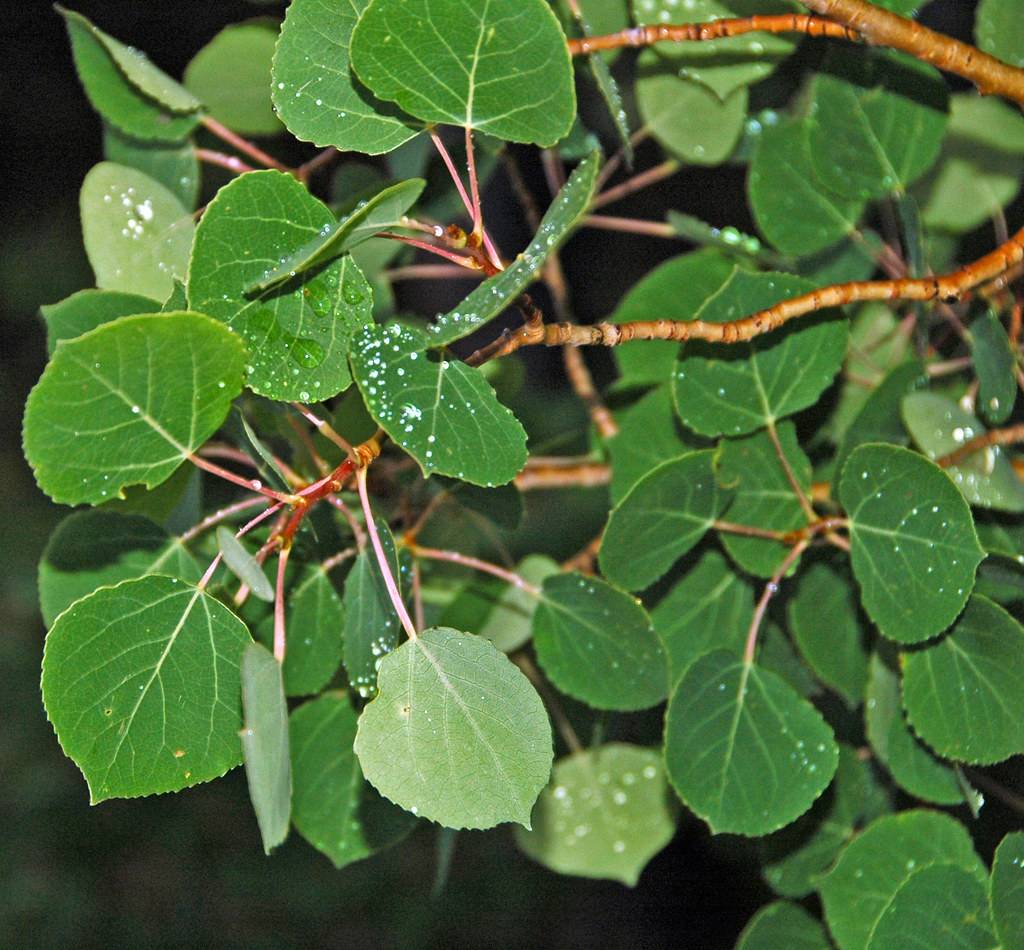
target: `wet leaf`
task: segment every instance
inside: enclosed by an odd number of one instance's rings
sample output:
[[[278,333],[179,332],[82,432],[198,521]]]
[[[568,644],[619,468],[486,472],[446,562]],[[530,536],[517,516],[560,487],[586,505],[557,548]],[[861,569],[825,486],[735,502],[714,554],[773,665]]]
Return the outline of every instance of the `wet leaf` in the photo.
[[[161,306],[156,300],[136,294],[86,288],[61,301],[40,307],[40,311],[47,326],[48,351],[51,356],[61,340],[74,338],[100,325],[122,317],[161,311]]]

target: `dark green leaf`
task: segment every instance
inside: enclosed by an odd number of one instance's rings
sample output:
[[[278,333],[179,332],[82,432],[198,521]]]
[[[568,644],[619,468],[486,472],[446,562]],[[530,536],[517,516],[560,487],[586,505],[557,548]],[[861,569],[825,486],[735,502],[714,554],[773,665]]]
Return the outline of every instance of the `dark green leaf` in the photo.
[[[602,573],[612,582],[631,590],[645,589],[666,572],[676,560],[697,544],[714,523],[724,504],[724,498],[720,498],[712,465],[714,454],[711,450],[687,454],[658,466],[638,481],[612,512],[606,528],[599,555]]]
[[[785,901],[778,901],[762,908],[749,922],[740,936],[736,950],[828,950],[829,942],[821,923],[798,905]]]
[[[539,663],[559,690],[598,709],[637,710],[655,705],[665,698],[667,687],[666,658],[646,612],[638,601],[601,580],[576,573],[564,573],[550,577],[544,582],[542,599],[534,614],[534,643]]]
[[[241,664],[241,689],[244,724],[241,737],[244,761],[250,796],[257,818],[265,853],[269,853],[285,840],[289,829],[292,793],[287,704],[284,691],[281,665],[267,649],[258,643],[248,643],[243,653]]]
[[[975,595],[949,634],[934,644],[903,654],[903,695],[909,721],[918,735],[941,755],[975,764],[992,764],[1024,751],[1024,693],[1018,688],[1024,673],[1024,629],[1006,611],[986,598]]]
[[[838,748],[829,727],[814,708],[779,677],[723,649],[702,656],[690,666],[671,694],[666,714],[665,753],[670,780],[686,805],[708,823],[713,833],[764,835],[788,824],[807,811],[830,783],[838,763]]]
[[[237,338],[210,319],[195,313],[132,316],[99,327],[72,341],[63,341],[27,401],[24,423],[24,449],[41,488],[57,502],[96,504],[122,495],[124,486],[142,483],[151,488],[161,483],[219,428],[240,388],[245,353]]]
[[[569,132],[576,110],[572,68],[564,35],[549,5],[541,0],[489,0],[483,7],[463,0],[375,0],[364,11],[351,37],[352,65],[358,77],[377,95],[429,123],[443,123],[471,128],[507,140],[551,147]]]
[[[244,624],[221,603],[196,588],[169,577],[154,575],[99,589],[61,614],[47,637],[43,663],[42,689],[44,704],[65,753],[78,764],[89,784],[93,804],[114,797],[133,797],[177,790],[218,777],[241,762],[239,692],[239,664],[249,636]]]
[[[1016,363],[1004,328],[998,317],[993,312],[989,311],[971,323],[972,351],[975,370],[979,382],[978,403],[981,414],[990,424],[1001,424],[1009,418],[1016,400],[1017,385],[1014,373]]]
[[[47,326],[48,353],[52,355],[59,341],[74,338],[100,325],[122,317],[160,311],[161,305],[150,298],[135,294],[86,288],[57,303],[41,306],[40,311]]]
[[[351,380],[347,359],[352,336],[371,321],[370,288],[358,267],[347,255],[319,269],[317,273],[255,295],[246,294],[245,288],[263,279],[285,257],[305,245],[335,221],[332,212],[291,176],[272,170],[244,174],[221,189],[204,214],[197,230],[189,273],[188,289],[191,306],[225,323],[249,345],[251,356],[247,385],[270,399],[310,402],[328,398],[345,388]]]
[[[544,705],[523,674],[487,640],[447,628],[431,628],[386,656],[381,664],[378,696],[362,710],[354,747],[366,778],[386,797],[413,813],[453,828],[485,828],[509,821],[529,826],[530,812],[541,789],[547,784],[552,762],[552,737]]]
[[[659,751],[621,743],[611,743],[574,754],[555,762],[550,785],[542,791],[532,816],[533,830],[516,829],[517,844],[530,857],[557,873],[618,881],[633,888],[645,866],[674,836],[676,812]]]
[[[990,884],[990,908],[996,932],[1006,949],[1024,945],[1024,832],[1014,832],[1005,836],[996,850],[993,862]]]
[[[344,610],[342,602],[324,570],[316,568],[308,571],[304,578],[289,594],[289,614],[287,620],[287,647],[283,666],[285,689],[289,696],[306,695],[318,692],[328,684],[341,665],[343,644]]]
[[[104,157],[111,162],[136,169],[163,185],[178,198],[186,209],[193,209],[198,199],[200,184],[200,170],[195,148],[191,141],[177,142],[146,141],[133,138],[121,132],[111,125],[104,128]]]
[[[40,561],[38,579],[41,610],[44,621],[48,626],[71,604],[102,586],[111,586],[122,581],[158,573],[193,582],[198,581],[201,573],[196,562],[177,538],[170,537],[166,531],[146,518],[101,511],[81,511],[68,516],[52,534]]]
[[[983,556],[966,502],[948,477],[935,464],[903,448],[869,443],[854,450],[845,464],[839,486],[839,499],[850,519],[853,570],[861,589],[861,600],[868,614],[887,638],[911,644],[931,638],[950,625],[962,609],[973,587],[975,571]]]
[[[328,693],[301,706],[293,712],[290,721],[293,793],[292,816],[296,829],[308,842],[326,855],[338,869],[368,856],[405,836],[415,823],[415,819],[386,801],[365,781],[353,749],[358,719],[347,697],[340,693]]]
[[[811,318],[798,320],[775,332],[745,344],[718,345],[695,341],[685,344],[674,372],[674,398],[682,422],[696,431],[709,436],[746,434],[813,404],[839,371],[845,354],[848,337],[847,324],[833,311],[825,311]],[[728,282],[692,317],[711,323],[723,323],[742,318],[785,299],[813,289],[811,284],[793,275],[777,273],[750,273],[737,269]]]
[[[434,472],[488,487],[509,482],[526,463],[526,433],[511,412],[501,404],[479,370],[426,349],[431,342],[423,331],[394,324],[387,327],[366,327],[353,343],[352,370],[371,414],[394,441],[416,459],[426,477]]]

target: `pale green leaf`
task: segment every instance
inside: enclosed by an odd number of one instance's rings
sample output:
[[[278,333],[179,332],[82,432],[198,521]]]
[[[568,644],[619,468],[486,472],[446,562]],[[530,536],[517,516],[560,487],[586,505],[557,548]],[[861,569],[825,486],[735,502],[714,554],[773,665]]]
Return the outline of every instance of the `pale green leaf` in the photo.
[[[695,660],[672,692],[666,713],[665,754],[670,779],[685,804],[709,825],[713,833],[763,835],[785,826],[807,811],[830,783],[838,764],[838,749],[831,730],[817,711],[779,677],[727,651],[718,649]]]
[[[104,129],[103,146],[106,159],[117,164],[137,169],[166,187],[189,210],[195,208],[199,194],[201,173],[195,147],[191,141],[175,142],[150,141],[133,138],[108,125]]]
[[[430,328],[432,345],[448,344],[467,335],[500,313],[534,281],[546,259],[566,241],[588,207],[593,196],[597,174],[600,168],[600,155],[593,152],[579,164],[545,213],[537,232],[525,250],[504,270],[483,282],[464,299],[455,310],[439,316]]]
[[[533,830],[516,829],[517,844],[527,855],[557,873],[618,881],[633,888],[645,866],[674,836],[676,812],[659,751],[622,743],[610,743],[573,754],[555,763],[550,784],[540,795],[532,816]]]
[[[40,312],[47,326],[48,353],[52,355],[59,341],[74,338],[100,325],[122,317],[161,311],[161,305],[156,301],[137,294],[86,288],[59,302],[40,307]]]
[[[366,327],[353,343],[352,370],[371,414],[397,444],[415,458],[426,477],[434,472],[488,487],[509,482],[526,463],[526,433],[511,412],[501,404],[479,370],[427,349],[431,342],[423,331],[394,324],[387,327]]]
[[[972,438],[983,433],[985,428],[973,414],[963,409],[951,399],[936,393],[918,392],[905,397],[902,404],[902,416],[907,428],[917,445],[933,460],[955,451]],[[1012,512],[1024,511],[1024,483],[1017,475],[1010,460],[1000,446],[990,446],[972,455],[959,464],[947,466],[944,470],[962,492],[969,504]]]
[[[41,488],[57,502],[97,504],[123,495],[123,487],[141,483],[151,488],[161,483],[220,427],[240,389],[245,353],[237,339],[213,321],[199,314],[180,313],[129,317],[101,326],[74,340],[62,342],[28,399],[24,422],[24,450]]]
[[[1024,67],[1024,23],[1020,16],[1020,9],[1015,0],[981,0],[976,12],[975,37],[981,49],[1014,66]]]
[[[907,810],[898,814],[883,816],[872,823],[844,849],[836,864],[819,888],[829,929],[840,950],[866,950],[886,909],[903,884],[917,871],[933,865],[952,865],[970,873],[975,878],[983,881],[985,872],[982,863],[974,851],[970,836],[960,823],[948,815],[928,810]]]
[[[374,0],[363,12],[351,37],[352,66],[360,79],[379,97],[396,103],[405,111],[427,122],[462,126],[512,141],[552,146],[568,133],[575,116],[576,104],[571,62],[563,32],[549,5],[541,0],[487,0],[482,5],[468,0]]]
[[[275,600],[275,591],[263,568],[236,537],[231,529],[222,525],[217,528],[216,537],[225,565],[243,584],[249,587],[253,595],[264,601],[271,602]]]
[[[228,25],[196,54],[185,70],[184,85],[203,103],[211,116],[234,131],[246,135],[272,135],[282,131],[281,122],[273,110],[271,100],[271,66],[278,30],[274,21],[257,20]]]
[[[830,945],[821,923],[800,906],[786,901],[777,901],[762,908],[747,924],[740,936],[735,950],[828,950]]]
[[[850,520],[853,571],[860,587],[863,607],[885,636],[906,644],[930,639],[950,625],[961,611],[973,587],[975,571],[983,556],[966,501],[945,473],[922,456],[894,446],[867,443],[852,452],[843,468],[838,496]]]
[[[538,604],[538,598],[532,593],[510,584],[499,595],[493,609],[479,628],[479,634],[492,642],[496,648],[505,653],[511,653],[523,646],[531,638],[534,613]],[[526,556],[515,568],[516,574],[528,583],[538,587],[548,578],[558,573],[560,569],[557,563],[542,553]]]
[[[261,279],[283,259],[315,238],[335,220],[332,212],[291,176],[270,170],[242,175],[220,190],[208,207],[198,227],[189,272],[188,289],[191,306],[225,323],[248,344],[251,356],[247,385],[261,395],[280,400],[318,401],[337,394],[351,382],[347,359],[352,336],[371,321],[371,292],[364,275],[347,255],[319,269],[317,273],[253,295],[244,289]]]
[[[718,517],[725,503],[725,497],[720,497],[712,467],[714,454],[711,450],[686,454],[661,464],[638,481],[612,512],[605,531],[599,556],[602,573],[612,582],[632,591],[646,588],[664,574],[676,560],[697,544]]]
[[[695,340],[684,345],[674,371],[674,395],[677,411],[685,425],[707,436],[746,434],[813,404],[832,381],[842,364],[848,340],[848,326],[835,311],[824,311],[814,316],[795,321],[776,331],[747,343],[720,345]],[[737,269],[728,282],[692,317],[713,323],[724,323],[739,319],[814,287],[799,277],[778,273],[751,273]]]
[[[309,242],[287,257],[283,261],[245,290],[250,293],[255,290],[265,291],[309,270],[327,263],[364,242],[379,232],[400,225],[402,218],[420,196],[426,183],[423,179],[411,179],[385,187],[368,199],[360,202],[352,212],[338,221],[329,223]]]
[[[541,602],[534,615],[534,644],[540,666],[559,690],[597,709],[636,710],[656,705],[666,697],[667,684],[666,658],[646,612],[637,600],[601,580],[576,573],[562,573],[549,578],[544,582]]]
[[[996,850],[993,862],[990,884],[990,907],[996,933],[1006,949],[1024,945],[1024,832],[1014,832],[1006,835]]]
[[[950,100],[950,113],[948,135],[982,146],[1017,155],[1024,154],[1024,117],[1018,109],[1000,99],[972,92],[953,95]]]
[[[364,858],[404,837],[415,824],[415,818],[381,798],[365,780],[353,749],[358,719],[347,697],[341,693],[328,693],[301,706],[293,712],[290,721],[293,790],[292,819],[300,835],[329,858],[338,869]]]
[[[290,823],[292,784],[289,745],[288,712],[284,690],[281,666],[272,654],[260,644],[252,642],[246,645],[241,662],[241,689],[244,725],[240,736],[250,797],[256,814],[265,853],[269,853],[287,838]]]
[[[170,537],[166,531],[146,518],[101,511],[79,511],[64,519],[50,537],[39,564],[38,582],[41,610],[45,624],[51,625],[59,614],[74,602],[103,586],[111,586],[122,581],[159,573],[191,582],[198,581],[201,573],[197,563],[177,538]]]
[[[80,200],[84,244],[99,287],[138,294],[161,301],[171,293],[175,279],[185,276],[195,230],[192,218],[177,196],[157,181],[136,169],[103,161],[91,169],[81,185]]]
[[[1024,751],[1024,692],[1018,687],[1024,674],[1024,629],[1011,615],[987,598],[975,594],[954,627],[936,643],[902,655],[903,679],[903,699],[909,721],[917,734],[942,756],[975,764],[992,764]]]
[[[964,869],[951,865],[936,865],[919,870],[907,879],[895,893],[877,922],[868,946],[869,950],[886,950],[897,947],[913,950],[932,950],[939,947],[961,950],[990,950],[998,944],[992,927],[984,882]]]
[[[529,828],[530,812],[550,773],[552,757],[551,730],[543,704],[523,674],[487,640],[447,628],[431,628],[386,656],[381,664],[378,696],[362,710],[354,747],[366,778],[387,798],[415,814],[453,828],[487,828],[503,822],[517,822]]]
[[[196,588],[170,577],[154,575],[101,589],[74,604],[60,616],[47,637],[43,663],[42,691],[44,704],[65,753],[79,766],[88,782],[93,803],[114,797],[133,797],[177,790],[218,777],[243,760],[238,735],[241,726],[239,665],[245,645],[251,641],[244,624],[222,604]]]

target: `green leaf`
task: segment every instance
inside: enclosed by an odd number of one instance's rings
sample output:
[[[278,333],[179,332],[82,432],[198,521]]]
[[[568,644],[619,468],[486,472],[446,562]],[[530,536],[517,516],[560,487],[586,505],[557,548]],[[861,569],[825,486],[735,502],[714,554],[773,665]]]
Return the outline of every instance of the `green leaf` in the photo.
[[[507,585],[498,597],[493,609],[480,627],[479,635],[489,640],[502,652],[511,653],[523,646],[532,636],[533,619],[538,603],[537,596],[514,585]],[[560,571],[559,565],[545,554],[534,554],[526,557],[516,567],[515,572],[528,583],[537,586]]]
[[[935,68],[899,53],[836,47],[830,50],[813,84],[810,111],[810,150],[814,168],[824,186],[837,194],[859,199],[880,197],[906,188],[930,169],[938,157],[947,122],[949,91]]]
[[[541,0],[489,0],[483,6],[463,0],[374,0],[363,12],[351,38],[352,66],[359,77],[378,97],[397,103],[403,110],[429,123],[444,123],[474,129],[502,139],[551,147],[568,133],[575,116],[576,104],[571,61],[563,32],[549,5]]]
[[[246,288],[248,294],[255,290],[264,291],[281,284],[296,276],[333,260],[382,231],[401,224],[402,218],[420,196],[426,183],[423,179],[409,179],[384,188],[367,200],[359,203],[355,210],[339,221],[329,223],[311,240]]]
[[[929,639],[948,627],[961,611],[973,587],[975,571],[984,555],[975,531],[968,506],[949,478],[935,464],[903,448],[869,443],[853,450],[842,471],[838,497],[850,520],[851,557],[864,608],[885,636],[906,644]]]
[[[828,950],[830,945],[821,923],[800,906],[786,901],[777,901],[762,908],[747,924],[740,936],[735,950]]]
[[[1024,696],[1018,686],[1024,673],[1024,628],[1004,610],[983,596],[975,595],[953,628],[935,644],[902,655],[904,705],[915,732],[942,756],[975,764],[992,764],[1024,751]]]
[[[789,604],[790,629],[797,647],[818,678],[841,695],[850,707],[856,707],[862,700],[867,679],[868,659],[864,643],[865,635],[849,580],[825,563],[814,563],[800,578],[795,595]]]
[[[640,54],[635,89],[641,118],[655,140],[671,155],[690,164],[712,166],[721,164],[733,151],[740,139],[748,107],[748,93],[745,87],[736,89],[723,99],[702,83],[679,76],[675,68],[652,50],[645,50]]]
[[[697,564],[677,582],[651,612],[654,628],[664,648],[668,660],[670,688],[674,689],[691,663],[701,655],[715,649],[725,648],[740,656],[753,617],[754,605],[752,588],[742,575],[734,570],[717,550],[709,549],[701,557]]]
[[[343,631],[345,616],[343,604],[328,576],[323,570],[316,568],[307,571],[306,575],[289,594],[289,613],[287,621],[287,646],[283,668],[285,688],[289,696],[307,695],[318,692],[330,682],[341,664],[343,645]]]
[[[736,89],[756,83],[769,75],[781,60],[790,54],[796,46],[795,39],[784,35],[761,33],[750,33],[738,37],[690,43],[665,42],[655,45],[655,51],[669,61],[680,77],[691,79],[712,90],[719,99],[724,99]],[[637,25],[660,25],[671,22],[697,23],[758,14],[790,12],[793,8],[785,2],[767,2],[760,0],[692,0],[681,14],[676,0],[633,0],[632,7]]]
[[[353,749],[358,719],[347,697],[341,693],[328,693],[304,704],[293,712],[290,721],[293,790],[292,819],[300,835],[329,858],[338,869],[368,856],[405,836],[416,822],[414,818],[381,798],[365,780]]]
[[[1013,66],[1024,67],[1024,26],[1019,15],[1019,7],[1011,0],[981,0],[976,12],[975,37],[980,48]]]
[[[62,613],[46,638],[42,682],[43,702],[65,754],[80,767],[88,783],[93,804],[114,797],[133,797],[178,790],[218,777],[242,761],[238,733],[241,726],[239,664],[249,636],[244,624],[222,604],[198,589],[170,577],[154,575],[98,590]]]
[[[947,397],[932,392],[919,392],[904,397],[902,413],[905,424],[913,439],[929,458],[936,459],[956,450],[973,437],[984,432],[984,427],[975,416]],[[944,470],[962,492],[969,504],[1012,512],[1024,511],[1024,484],[1016,474],[1012,464],[1001,447],[992,446],[974,454],[959,464],[948,466]]]
[[[401,625],[390,598],[373,551],[368,546],[358,556],[346,579],[344,594],[344,623],[343,654],[345,669],[350,683],[363,698],[374,697],[377,691],[377,673],[384,657],[396,648],[400,639]],[[399,578],[399,567],[397,555],[390,529],[384,519],[377,519],[378,534],[387,557],[393,578]]]
[[[265,853],[269,853],[287,838],[290,823],[292,784],[289,745],[288,712],[284,690],[281,666],[270,652],[260,644],[252,642],[246,645],[241,662],[241,689],[244,724],[241,734],[242,749],[250,797],[256,814]]]
[[[711,450],[687,454],[658,466],[640,480],[611,513],[601,546],[599,559],[602,572],[610,581],[632,591],[646,588],[660,577],[684,554],[696,545],[713,524],[723,508],[725,499],[720,497],[712,465],[714,454]]]
[[[591,202],[600,165],[600,156],[595,151],[579,164],[547,210],[535,235],[525,250],[504,270],[481,283],[452,311],[439,316],[430,329],[432,345],[448,344],[467,335],[500,313],[534,281],[545,260],[566,241]]]
[[[953,768],[937,759],[912,733],[906,721],[901,704],[899,676],[878,652],[871,657],[865,697],[865,724],[867,737],[878,760],[886,767],[896,784],[914,797],[937,804],[958,805],[964,802],[963,789]]]
[[[765,127],[755,147],[748,174],[748,191],[751,207],[761,233],[777,248],[787,254],[806,255],[815,253],[833,245],[853,231],[864,209],[864,202],[832,194],[818,182],[811,161],[809,146],[809,120],[805,119]]]
[[[632,287],[609,318],[610,323],[619,323],[656,318],[679,320],[693,319],[703,305],[728,283],[736,267],[735,262],[717,249],[705,249],[672,258],[661,264]],[[619,387],[661,384],[671,379],[679,344],[666,341],[650,341],[626,347],[615,348],[614,355],[620,371]],[[649,431],[652,437],[658,438],[653,427]]]
[[[58,11],[65,18],[77,72],[90,103],[106,120],[129,135],[142,139],[176,142],[188,136],[198,122],[198,114],[194,111],[198,106],[189,93],[150,64],[142,54],[123,45],[98,29],[80,14],[58,7]],[[169,100],[179,105],[190,104],[176,112],[158,97],[154,98],[151,91],[166,93]]]
[[[674,371],[674,398],[682,423],[704,435],[744,435],[813,404],[830,384],[843,363],[848,337],[848,326],[833,309],[793,322],[777,331],[748,343],[717,345],[694,340],[684,345]],[[729,322],[751,314],[793,296],[814,289],[811,284],[793,275],[777,273],[751,273],[737,269],[729,280],[693,317],[712,323]]]
[[[387,327],[367,326],[354,341],[352,355],[352,371],[371,414],[397,444],[415,458],[426,477],[435,472],[487,487],[508,483],[526,463],[526,433],[511,412],[501,404],[479,370],[426,349],[432,341],[420,330],[394,324]]]
[[[610,492],[613,505],[619,504],[633,487],[646,475],[661,464],[700,447],[698,439],[680,431],[672,401],[671,389],[666,385],[660,385],[627,408],[616,412],[615,418],[619,431],[606,442],[612,469]]]
[[[57,502],[97,504],[122,495],[124,486],[142,483],[151,488],[161,483],[220,427],[240,389],[245,354],[237,339],[214,322],[196,313],[132,316],[101,326],[74,340],[62,342],[28,398],[24,422],[24,450],[41,488]]]
[[[40,560],[38,581],[41,610],[45,624],[49,627],[59,614],[73,603],[99,588],[150,574],[160,573],[191,582],[198,581],[201,573],[196,562],[177,538],[171,538],[165,530],[146,518],[101,511],[79,511],[65,518],[51,536]]]
[[[208,207],[198,227],[189,272],[188,289],[191,306],[225,323],[248,344],[251,354],[248,387],[270,399],[309,401],[323,400],[345,389],[351,381],[347,360],[352,337],[371,320],[370,287],[351,257],[343,257],[318,270],[316,274],[252,296],[244,290],[261,279],[285,257],[307,244],[335,221],[332,212],[291,176],[271,170],[244,174],[221,189]]]
[[[556,873],[618,881],[633,888],[646,864],[673,838],[676,813],[659,751],[622,743],[609,743],[568,756],[555,763],[550,785],[541,792],[532,816],[533,830],[516,829],[517,844],[527,855]]]
[[[551,773],[552,737],[544,705],[523,674],[487,640],[447,628],[431,628],[386,656],[381,664],[378,696],[363,709],[354,746],[366,778],[386,797],[415,814],[453,828],[487,828],[509,820],[529,827],[530,810]]]
[[[273,109],[271,101],[271,66],[278,31],[276,23],[264,19],[228,25],[196,54],[187,67],[184,77],[185,86],[199,99],[203,101],[210,115],[233,131],[245,135],[272,135],[282,131],[281,123]]]
[[[103,161],[91,169],[82,183],[80,202],[84,244],[99,287],[138,294],[161,301],[172,292],[175,277],[184,277],[195,231],[191,216],[175,194],[139,170]]]
[[[670,780],[685,804],[710,826],[712,833],[763,835],[785,826],[807,811],[830,783],[838,763],[838,749],[831,730],[817,711],[779,677],[722,649],[697,658],[673,690],[666,713],[665,754]]]
[[[1016,401],[1017,385],[1015,375],[1016,362],[1005,330],[999,318],[990,310],[971,323],[972,354],[979,385],[977,402],[982,416],[990,423],[998,425],[1006,421],[1012,412]]]
[[[545,672],[559,690],[597,709],[618,710],[638,710],[654,706],[665,698],[667,686],[666,658],[645,610],[637,600],[601,580],[576,573],[561,573],[544,581],[542,599],[534,615],[534,644],[538,661]]]
[[[1016,155],[1024,154],[1024,118],[1018,109],[998,99],[973,92],[951,95],[948,135],[972,143]]]
[[[349,45],[356,21],[370,0],[291,0],[282,28],[272,66],[272,93],[274,106],[283,122],[296,137],[323,147],[334,146],[340,149],[373,154],[388,152],[403,144],[417,133],[410,120],[393,107],[374,98],[355,80],[350,67]]]
[[[949,947],[991,950],[997,943],[992,927],[984,882],[967,871],[952,865],[938,865],[924,868],[910,876],[894,894],[877,923],[868,947],[878,950],[895,947]]]
[[[160,311],[161,305],[150,298],[135,294],[86,288],[59,302],[39,307],[47,328],[48,353],[52,356],[58,343],[62,340],[75,338],[100,325],[122,317]]]
[[[809,699],[821,694],[821,688],[806,664],[798,655],[787,636],[777,624],[769,620],[765,625],[756,658],[761,668],[777,675],[802,697]]]
[[[1005,836],[996,850],[993,862],[989,893],[991,913],[996,932],[1004,948],[1010,948],[1024,944],[1024,832],[1013,832]]]
[[[163,185],[176,196],[186,209],[194,209],[198,199],[201,174],[195,148],[191,141],[173,142],[148,141],[132,138],[111,126],[105,126],[103,139],[104,157],[111,162],[136,169]]]
[[[872,442],[882,442],[905,446],[909,441],[900,417],[903,400],[910,394],[927,387],[929,379],[924,365],[920,360],[912,359],[891,370],[867,396],[862,405],[845,430],[836,457],[835,470],[841,473],[851,452],[860,445]],[[851,374],[858,369],[848,364]]]
[[[231,529],[222,525],[217,528],[216,535],[218,546],[226,566],[243,584],[249,587],[253,595],[264,601],[273,602],[275,598],[274,587],[266,576],[263,568],[236,537]]]
[[[834,939],[842,950],[861,950],[869,946],[884,913],[895,895],[911,876],[925,867],[947,865],[958,867],[980,880],[984,879],[984,868],[974,851],[970,837],[963,825],[948,815],[928,810],[907,810],[898,814],[883,816],[873,822],[845,848],[835,866],[819,887],[828,925]]]
[[[806,526],[807,518],[783,468],[768,432],[762,431],[743,439],[721,440],[715,461],[715,476],[720,488],[732,494],[732,500],[724,516],[729,522],[771,530],[788,531]],[[727,552],[744,571],[766,578],[772,577],[789,551],[789,546],[773,540],[720,532],[720,538]],[[793,423],[787,422],[778,426],[777,433],[783,454],[805,496],[809,495],[811,484],[811,463],[800,447]]]

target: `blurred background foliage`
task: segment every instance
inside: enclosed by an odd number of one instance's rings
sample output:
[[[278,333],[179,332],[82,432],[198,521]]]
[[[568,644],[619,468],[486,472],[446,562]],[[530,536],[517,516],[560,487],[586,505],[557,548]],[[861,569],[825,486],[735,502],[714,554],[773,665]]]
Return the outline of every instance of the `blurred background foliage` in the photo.
[[[89,807],[86,786],[74,765],[63,756],[42,710],[38,682],[44,630],[36,606],[35,575],[38,556],[51,529],[66,512],[48,503],[35,487],[20,450],[20,424],[23,401],[45,362],[45,337],[36,309],[93,283],[81,241],[76,193],[86,172],[102,156],[101,129],[75,78],[62,22],[45,0],[19,0],[4,5],[0,90],[4,166],[0,236],[0,396],[7,411],[0,415],[0,513],[5,561],[0,576],[0,776],[0,946],[223,947],[728,947],[756,908],[772,898],[739,839],[710,838],[703,823],[685,819],[675,840],[646,870],[637,889],[557,876],[533,864],[514,847],[509,829],[444,837],[434,827],[421,827],[407,844],[340,872],[295,836],[270,859],[264,858],[241,771],[179,795]],[[282,8],[239,0],[140,2],[136,0],[80,0],[73,6],[115,35],[147,51],[160,66],[179,76],[192,55],[226,24]],[[630,284],[683,245],[591,230],[576,237],[563,256],[581,323],[606,316]],[[637,196],[631,213],[659,220],[672,207],[751,232],[741,165],[689,170]],[[553,451],[581,451],[586,415],[564,386],[557,353],[529,353],[527,403],[516,407]],[[525,530],[545,531],[553,554],[568,556],[592,536],[608,508],[601,489],[574,496],[531,493]],[[523,247],[529,236],[507,184],[500,175],[487,195],[488,220],[503,248]],[[939,0],[925,10],[925,21],[948,32],[968,37],[975,3]],[[428,313],[454,302],[463,286],[406,290],[401,304]],[[591,355],[599,376],[610,379],[610,365],[602,354]],[[1008,817],[995,802],[987,810],[995,827]],[[526,165],[539,195],[544,185],[536,167]]]

